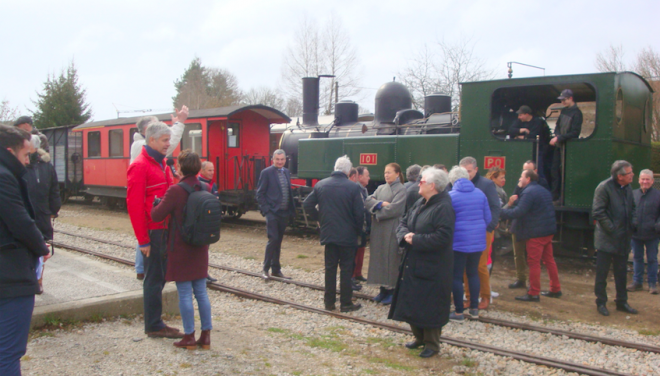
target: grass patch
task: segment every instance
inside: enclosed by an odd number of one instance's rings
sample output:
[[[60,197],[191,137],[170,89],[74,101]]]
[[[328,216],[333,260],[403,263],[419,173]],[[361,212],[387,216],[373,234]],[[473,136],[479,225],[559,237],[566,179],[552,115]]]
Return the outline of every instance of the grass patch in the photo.
[[[180,368],[192,368],[192,364],[188,363],[181,363],[180,366]]]
[[[642,329],[637,332],[641,335],[650,336],[656,336],[660,335],[660,330],[656,330]]]
[[[316,347],[326,349],[335,352],[340,352],[348,347],[346,344],[338,340],[327,338],[309,338],[307,344],[311,347]]]
[[[369,359],[370,362],[381,364],[390,368],[403,371],[413,371],[414,369],[413,367],[404,365],[395,361],[387,359],[375,357]]]
[[[472,359],[466,357],[462,359],[461,364],[462,365],[469,368],[476,366],[477,362]]]
[[[367,343],[372,344],[379,344],[385,348],[389,348],[397,346],[396,345],[391,339],[375,337],[370,337],[368,338],[367,339]]]
[[[374,370],[370,369],[366,369],[362,370],[363,373],[368,374],[376,374],[378,373]]]
[[[51,329],[68,328],[79,325],[81,323],[77,320],[71,319],[63,319],[57,316],[47,315],[44,319],[44,329]]]
[[[306,255],[300,254],[295,257],[299,259],[305,259],[309,257]]]
[[[87,320],[85,320],[94,323],[99,323],[103,321],[105,316],[101,313],[95,313]]]
[[[267,329],[268,332],[277,333],[288,333],[289,331],[285,329],[278,328],[272,327],[271,327]]]
[[[22,361],[28,361],[32,359],[30,356],[26,355],[22,357],[21,360]]]
[[[244,259],[247,260],[255,260],[255,257],[251,256],[245,256]]]

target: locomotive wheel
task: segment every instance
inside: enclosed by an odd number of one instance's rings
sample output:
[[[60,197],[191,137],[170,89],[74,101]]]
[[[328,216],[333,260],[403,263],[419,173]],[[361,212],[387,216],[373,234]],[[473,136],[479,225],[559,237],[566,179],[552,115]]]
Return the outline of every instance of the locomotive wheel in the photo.
[[[92,203],[95,197],[95,196],[87,194],[86,195],[85,193],[84,198],[85,203]]]

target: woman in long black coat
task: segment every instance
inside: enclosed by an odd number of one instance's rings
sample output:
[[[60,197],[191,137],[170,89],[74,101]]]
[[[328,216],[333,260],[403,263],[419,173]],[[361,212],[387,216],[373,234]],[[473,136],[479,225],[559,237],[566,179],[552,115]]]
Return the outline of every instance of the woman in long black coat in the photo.
[[[455,219],[455,215],[450,196],[445,190],[448,180],[447,172],[433,168],[425,170],[419,184],[421,197],[402,219],[397,230],[397,241],[406,250],[402,261],[392,304],[388,318],[409,323],[416,340],[405,345],[409,348],[426,347],[419,356],[426,358],[437,354],[439,350],[439,340],[442,328],[449,320],[453,273],[453,252],[452,248]]]

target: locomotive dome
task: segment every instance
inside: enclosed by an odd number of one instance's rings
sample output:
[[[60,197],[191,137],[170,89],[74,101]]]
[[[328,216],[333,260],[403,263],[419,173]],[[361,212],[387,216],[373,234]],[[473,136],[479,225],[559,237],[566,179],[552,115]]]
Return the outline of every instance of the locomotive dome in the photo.
[[[375,122],[393,122],[398,111],[412,108],[412,97],[407,87],[401,83],[393,81],[383,84],[377,91],[375,98]]]

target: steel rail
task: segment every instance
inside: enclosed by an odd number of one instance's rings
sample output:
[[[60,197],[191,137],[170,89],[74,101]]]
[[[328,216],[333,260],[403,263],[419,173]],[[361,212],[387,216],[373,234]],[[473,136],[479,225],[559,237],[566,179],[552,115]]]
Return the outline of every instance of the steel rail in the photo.
[[[490,353],[523,361],[534,364],[563,369],[567,371],[596,376],[607,376],[612,375],[623,376],[627,374],[579,364],[504,349],[463,340],[441,337],[441,342],[451,345]],[[275,298],[264,295],[243,290],[217,283],[208,283],[209,287],[215,290],[229,293],[246,298],[258,300],[280,305],[289,306],[297,309],[373,326],[387,330],[410,335],[412,331],[398,326],[329,311],[322,309]],[[134,265],[133,261],[120,258],[62,243],[54,242],[57,246],[121,263],[130,266]]]
[[[469,320],[482,322],[499,326],[511,328],[550,334],[558,336],[565,336],[568,338],[590,342],[622,347],[660,354],[660,347],[646,344],[624,341],[563,330],[498,319],[481,316],[477,319],[471,317],[466,315]],[[270,280],[312,289],[320,291],[325,291],[325,287],[291,279],[285,279],[271,276]],[[209,263],[209,266],[218,269],[242,274],[258,278],[263,278],[261,274],[245,270],[217,264]],[[111,241],[96,239],[92,237],[60,231],[55,231],[69,236],[78,237],[94,241],[127,248],[135,249],[127,245]],[[354,291],[353,296],[362,299],[371,300],[372,296]],[[55,243],[56,247],[59,244]]]
[[[446,344],[494,354],[500,356],[507,357],[526,362],[592,376],[629,376],[627,374],[595,367],[544,357],[526,353],[503,349],[492,346],[441,336],[440,341]],[[291,302],[217,283],[207,283],[211,289],[228,293],[242,297],[290,307],[305,311],[329,316],[349,321],[360,323],[403,334],[412,335],[412,331],[403,327],[357,317]],[[79,247],[52,241],[55,246],[114,261],[126,265],[133,266],[135,262]]]

